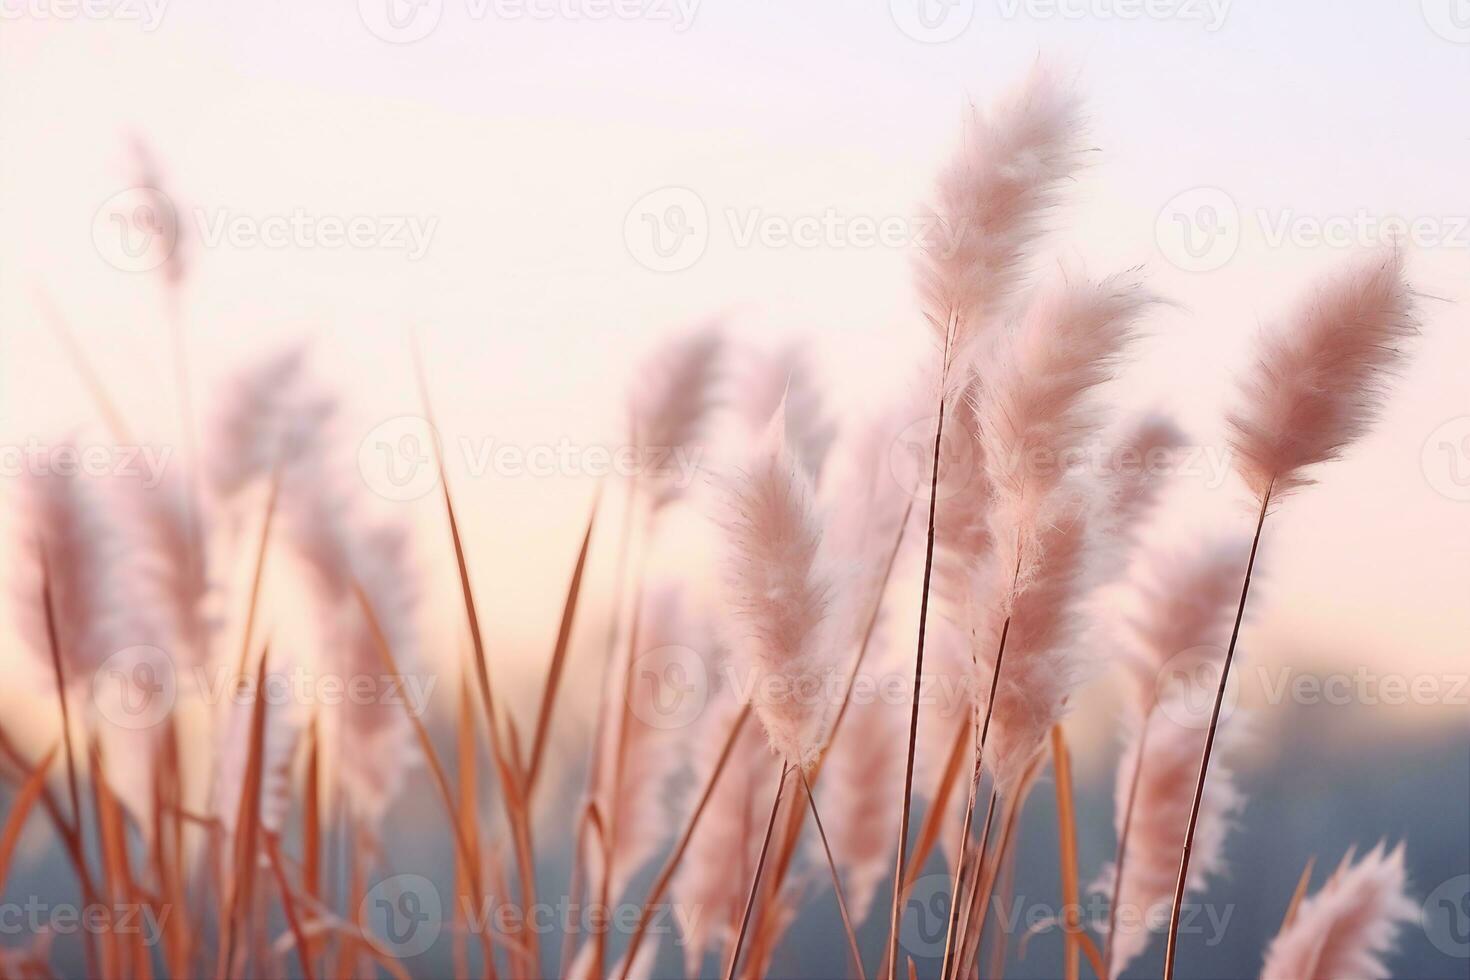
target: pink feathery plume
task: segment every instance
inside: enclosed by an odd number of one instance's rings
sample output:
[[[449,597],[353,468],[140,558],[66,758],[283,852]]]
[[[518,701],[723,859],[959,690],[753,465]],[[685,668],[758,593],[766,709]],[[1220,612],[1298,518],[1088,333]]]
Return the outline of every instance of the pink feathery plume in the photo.
[[[154,608],[167,620],[169,637],[166,647],[175,664],[180,667],[203,663],[207,656],[208,638],[215,626],[206,605],[214,592],[209,575],[200,558],[200,550],[196,544],[187,485],[182,477],[169,476],[156,486],[133,485],[131,515],[135,523],[146,571],[139,586],[148,592]]]
[[[843,723],[824,758],[823,775],[818,790],[828,838],[837,866],[842,874],[850,916],[855,927],[866,919],[878,888],[891,871],[904,769],[905,706],[886,702],[881,696],[851,702]],[[826,864],[820,840],[813,839],[814,861],[820,866]]]
[[[787,438],[813,481],[819,482],[828,453],[837,434],[837,426],[824,412],[821,396],[813,379],[808,352],[800,343],[790,343],[769,353],[750,351],[750,363],[740,379],[736,406],[748,429],[758,433],[763,429],[784,401],[786,408]]]
[[[815,512],[811,483],[787,445],[783,411],[778,411],[729,492],[729,512],[723,523],[726,536],[725,593],[733,624],[737,662],[749,672],[756,710],[774,750],[789,764],[805,766],[813,762],[825,742],[836,700],[825,696],[835,667],[833,642],[838,627],[830,614],[835,592],[834,576],[822,546],[822,526]]]
[[[1153,556],[1136,587],[1139,609],[1127,618],[1129,641],[1121,650],[1132,683],[1134,711],[1140,718],[1149,712],[1162,689],[1166,669],[1182,678],[1200,679],[1209,671],[1218,672],[1222,638],[1228,635],[1249,548],[1247,540],[1223,539],[1207,544],[1191,555],[1161,552]]]
[[[1023,584],[1036,560],[1040,514],[1063,480],[1067,453],[1095,433],[1102,421],[1090,395],[1096,387],[1108,380],[1129,342],[1135,337],[1137,320],[1153,301],[1134,273],[1126,273],[1095,282],[1063,281],[1040,290],[1021,318],[1000,338],[986,367],[976,411],[983,462],[993,496],[990,518],[995,544]]]
[[[1185,435],[1171,419],[1161,414],[1150,413],[1137,420],[1125,433],[1121,441],[1114,448],[1107,477],[1112,500],[1113,520],[1119,532],[1129,538],[1133,537],[1138,526],[1156,506],[1159,495],[1185,441]]]
[[[678,906],[695,913],[680,920],[686,975],[700,977],[703,958],[712,948],[732,942],[757,862],[763,824],[768,816],[776,786],[766,742],[755,725],[747,723],[738,738],[670,886]],[[701,784],[713,769],[728,735],[744,707],[733,690],[725,688],[714,694],[701,717],[692,749],[695,784]],[[793,802],[804,803],[798,794],[787,794],[780,807],[784,813]],[[773,899],[779,900],[789,892],[783,888]],[[785,816],[778,816],[778,825],[784,826]]]
[[[355,591],[360,588],[405,685],[400,698],[373,697],[348,699],[330,708],[321,719],[334,747],[334,770],[346,799],[366,829],[379,828],[389,806],[402,794],[410,772],[422,759],[402,697],[429,695],[431,676],[420,668],[419,633],[415,619],[419,599],[406,530],[390,525],[373,527],[356,520],[345,502],[314,484],[317,495],[297,495],[287,513],[291,541],[312,571],[321,644],[317,668],[351,685],[370,679],[381,693],[388,682],[379,639]]]
[[[141,601],[136,584],[139,570],[136,544],[122,523],[118,497],[109,495],[104,481],[82,476],[64,476],[52,472],[29,475],[22,481],[18,506],[28,538],[17,543],[14,553],[20,556],[22,588],[17,598],[20,629],[44,664],[44,676],[50,677],[50,645],[42,596],[42,559],[49,585],[58,650],[69,686],[91,685],[94,671],[117,652],[142,645],[160,646],[163,642],[161,626]]]
[[[1039,522],[1036,550],[1041,557],[1017,594],[1009,611],[995,604],[994,597],[1006,593],[1013,571],[994,559],[984,562],[984,572],[976,575],[976,600],[970,608],[974,658],[972,683],[984,709],[1007,612],[1010,617],[1003,662],[994,696],[994,710],[984,760],[1000,793],[1008,797],[1038,753],[1045,747],[1051,728],[1064,717],[1069,696],[1085,676],[1085,667],[1075,646],[1080,628],[1080,603],[1091,584],[1089,564],[1093,529],[1098,520],[1096,503],[1079,492],[1059,493]]]
[[[677,336],[654,351],[640,366],[630,401],[632,443],[651,467],[638,475],[650,481],[644,485],[654,511],[676,501],[688,488],[668,479],[669,453],[698,453],[698,442],[716,399],[715,385],[719,375],[720,357],[724,342],[719,324],[714,322]]]
[[[131,140],[131,153],[133,158],[136,188],[148,195],[151,212],[144,218],[135,214],[133,220],[148,220],[152,225],[142,230],[156,235],[162,226],[167,225],[166,232],[171,237],[170,247],[159,268],[169,288],[177,288],[183,281],[188,268],[183,256],[186,250],[185,222],[180,221],[176,206],[170,197],[155,155],[149,145],[139,136]],[[170,240],[162,237],[161,242]]]
[[[1115,779],[1115,825],[1120,834],[1127,821],[1129,841],[1117,894],[1116,922],[1111,953],[1115,976],[1147,948],[1151,933],[1167,924],[1208,721],[1212,684],[1206,682],[1187,693],[1169,694],[1151,713],[1135,721],[1135,729],[1125,749]],[[1230,771],[1217,756],[1201,805],[1186,893],[1203,891],[1209,877],[1225,871],[1225,843],[1235,817],[1244,805],[1244,796],[1235,786]],[[1234,725],[1223,727],[1220,748],[1227,748]],[[1126,819],[1131,800],[1131,820]]]
[[[1403,844],[1389,853],[1381,843],[1355,864],[1350,853],[1320,891],[1302,902],[1292,920],[1278,934],[1267,950],[1261,980],[1336,980],[1349,977],[1384,977],[1392,975],[1385,959],[1393,952],[1401,924],[1417,920],[1421,910],[1408,896]]]
[[[946,453],[939,498],[935,506],[935,541],[932,588],[952,620],[962,615],[972,572],[990,551],[993,542],[990,516],[991,497],[984,468],[975,403],[980,387],[978,378],[973,378],[950,414],[951,424],[947,426],[941,451]]]
[[[334,403],[315,388],[307,373],[305,348],[297,346],[286,349],[240,371],[226,383],[208,445],[208,471],[219,494],[230,497],[256,481],[267,479],[278,467],[289,478],[301,464],[321,457],[325,452],[325,431],[336,410]]]
[[[917,280],[925,313],[954,362],[1012,302],[1026,275],[1028,262],[1044,230],[1046,215],[1058,202],[1062,186],[1073,177],[1081,162],[1083,133],[1076,94],[1050,70],[1038,65],[1018,89],[983,114],[972,110],[962,147],[938,179],[933,231],[917,267]]]
[[[1363,435],[1379,414],[1386,378],[1403,363],[1402,345],[1418,332],[1414,293],[1403,277],[1403,253],[1395,251],[1358,260],[1322,283],[1283,327],[1263,334],[1257,359],[1241,383],[1242,405],[1227,418],[1237,468],[1257,498],[1275,497],[1314,482],[1301,472],[1312,465],[1339,458],[1346,446]]]

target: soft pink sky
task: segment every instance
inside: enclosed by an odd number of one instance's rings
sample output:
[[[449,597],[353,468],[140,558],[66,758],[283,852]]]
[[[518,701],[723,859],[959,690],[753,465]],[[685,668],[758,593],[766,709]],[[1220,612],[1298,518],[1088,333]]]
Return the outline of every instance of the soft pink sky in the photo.
[[[97,208],[128,184],[127,136],[141,133],[157,151],[180,209],[220,215],[409,216],[436,224],[423,257],[374,248],[191,246],[187,302],[201,400],[240,359],[298,335],[315,336],[319,371],[346,399],[345,460],[378,423],[416,410],[403,335],[411,327],[422,337],[445,437],[527,444],[615,441],[631,365],[666,329],[722,310],[752,343],[808,335],[839,415],[869,409],[908,379],[925,342],[902,248],[740,246],[739,229],[753,217],[895,218],[916,215],[969,97],[983,103],[1040,55],[1074,66],[1087,96],[1096,155],[1055,242],[1058,259],[1096,275],[1143,263],[1155,289],[1181,305],[1161,313],[1123,395],[1128,405],[1172,407],[1205,443],[1215,443],[1229,379],[1256,325],[1352,250],[1277,237],[1275,228],[1364,215],[1422,219],[1440,241],[1408,246],[1410,275],[1428,296],[1425,336],[1378,432],[1280,513],[1271,535],[1254,654],[1266,661],[1366,663],[1403,671],[1465,671],[1470,630],[1470,503],[1453,477],[1470,478],[1470,442],[1423,462],[1424,445],[1441,426],[1470,415],[1469,212],[1470,133],[1463,112],[1470,48],[1436,32],[1441,4],[1235,1],[1216,30],[1191,19],[1119,20],[1106,0],[1062,5],[1087,17],[1048,16],[1049,4],[957,0],[969,26],[945,44],[921,43],[899,29],[905,3],[699,3],[686,30],[666,21],[474,17],[467,0],[443,0],[438,28],[415,44],[387,44],[369,31],[356,3],[165,4],[155,30],[126,20],[60,21],[36,4],[7,4],[0,36],[0,441],[54,438],[92,415],[37,311],[34,288],[51,292],[138,428],[172,439],[171,371],[156,279],[111,268],[92,242]],[[489,639],[512,673],[539,672],[594,481],[472,476],[452,457]],[[624,226],[643,195],[671,186],[691,189],[710,216],[708,247],[688,269],[659,273],[641,266]],[[1238,208],[1239,248],[1201,273],[1179,268],[1169,202],[1197,187]],[[1194,501],[1178,528],[1248,520],[1233,482]],[[380,508],[437,524],[434,498]],[[422,549],[446,587],[446,554],[433,536]],[[454,597],[441,589],[431,608],[449,623]]]

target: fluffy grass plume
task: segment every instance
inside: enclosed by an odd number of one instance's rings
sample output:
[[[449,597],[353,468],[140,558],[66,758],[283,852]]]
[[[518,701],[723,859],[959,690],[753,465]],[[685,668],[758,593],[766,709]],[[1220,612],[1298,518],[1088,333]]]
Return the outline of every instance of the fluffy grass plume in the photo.
[[[1392,975],[1385,958],[1393,951],[1401,924],[1417,920],[1421,909],[1408,896],[1403,844],[1388,852],[1382,843],[1354,864],[1351,852],[1319,892],[1303,901],[1289,924],[1277,935],[1267,950],[1261,980],[1338,980],[1350,977],[1383,977]]]
[[[1403,363],[1403,345],[1418,332],[1414,294],[1404,277],[1403,252],[1395,251],[1358,258],[1318,284],[1297,310],[1280,325],[1263,333],[1256,360],[1241,381],[1241,405],[1227,418],[1237,469],[1258,498],[1284,494],[1313,482],[1303,471],[1311,466],[1338,458],[1349,444],[1362,436],[1379,415],[1387,377]]]

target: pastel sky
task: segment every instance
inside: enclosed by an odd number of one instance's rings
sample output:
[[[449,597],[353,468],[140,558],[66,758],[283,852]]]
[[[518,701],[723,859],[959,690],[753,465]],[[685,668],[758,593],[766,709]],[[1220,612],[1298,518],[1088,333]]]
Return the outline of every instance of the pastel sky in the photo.
[[[1392,218],[1410,222],[1409,273],[1425,298],[1425,334],[1377,432],[1277,515],[1252,651],[1265,662],[1366,663],[1383,670],[1465,672],[1470,634],[1470,197],[1470,127],[1463,106],[1470,70],[1470,26],[1463,2],[956,0],[917,11],[910,0],[889,3],[596,0],[436,0],[394,8],[416,41],[396,44],[384,0],[231,4],[99,0],[115,17],[64,19],[65,0],[0,0],[0,442],[100,434],[91,405],[38,311],[38,290],[50,295],[136,427],[158,441],[176,440],[171,360],[157,277],[109,265],[107,203],[130,185],[129,137],[152,145],[185,228],[185,307],[199,401],[248,356],[310,335],[319,374],[343,396],[345,465],[380,424],[417,410],[405,335],[420,336],[462,506],[489,637],[513,673],[534,674],[546,648],[596,480],[480,473],[458,446],[615,443],[636,358],[669,330],[718,312],[753,345],[806,336],[839,419],[875,410],[908,382],[928,343],[910,288],[910,244],[863,244],[862,227],[915,218],[971,100],[983,104],[1040,58],[1066,65],[1087,97],[1093,163],[1070,195],[1053,261],[1095,275],[1143,264],[1152,287],[1177,304],[1161,310],[1119,396],[1126,406],[1174,409],[1202,447],[1219,446],[1221,414],[1250,338],[1318,274],[1393,235]],[[287,215],[313,228],[325,219],[370,218],[366,247],[334,247],[297,237],[281,248],[228,237],[231,220],[256,227]],[[1182,542],[1202,526],[1251,519],[1232,480],[1213,490],[1189,486],[1169,526]],[[455,611],[434,497],[374,504],[422,523],[438,620]],[[703,250],[660,258],[649,234],[684,227],[669,205],[683,206]],[[692,516],[690,536],[663,541],[654,567],[680,568],[704,551]],[[808,217],[830,229],[810,247],[769,238]]]

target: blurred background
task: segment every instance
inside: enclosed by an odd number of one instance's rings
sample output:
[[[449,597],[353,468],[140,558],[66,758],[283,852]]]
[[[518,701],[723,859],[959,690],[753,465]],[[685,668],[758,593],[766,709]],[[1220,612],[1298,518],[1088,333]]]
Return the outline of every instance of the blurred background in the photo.
[[[1171,545],[1251,521],[1243,489],[1219,467],[1223,413],[1252,338],[1319,274],[1361,251],[1397,242],[1424,302],[1424,335],[1375,432],[1273,518],[1242,649],[1252,736],[1235,766],[1250,802],[1228,848],[1231,872],[1208,896],[1235,909],[1223,941],[1186,943],[1181,977],[1253,977],[1307,858],[1331,867],[1349,846],[1404,841],[1415,895],[1464,901],[1470,877],[1470,340],[1464,302],[1470,299],[1470,132],[1460,105],[1470,73],[1470,14],[1458,0],[1400,3],[1239,0],[896,0],[864,6],[684,0],[371,0],[214,6],[159,0],[3,0],[0,32],[0,446],[109,438],[65,339],[84,352],[141,442],[182,452],[171,327],[183,325],[193,404],[202,417],[234,368],[304,338],[315,378],[339,397],[338,450],[369,509],[414,527],[425,671],[444,673],[426,716],[436,735],[451,731],[463,617],[409,354],[417,338],[497,678],[523,731],[531,725],[568,578],[595,494],[614,515],[621,488],[574,461],[621,441],[638,359],[672,330],[718,315],[736,340],[757,350],[803,341],[830,415],[842,427],[900,399],[931,350],[910,282],[916,225],[969,103],[984,104],[1042,59],[1074,72],[1086,100],[1092,161],[1059,215],[1047,262],[1096,275],[1141,265],[1166,299],[1115,397],[1123,412],[1167,407],[1187,429],[1201,468],[1179,478],[1154,534]],[[584,760],[610,603],[615,521],[600,521],[551,755],[556,791],[543,795],[544,891],[565,885],[557,859]],[[1104,671],[1068,721],[1080,796],[1081,868],[1088,879],[1111,857],[1116,691]],[[699,492],[665,526],[649,557],[653,571],[707,592],[712,536]],[[0,712],[36,753],[57,731],[6,611]],[[1407,927],[1396,977],[1470,976],[1470,905],[1459,919]],[[436,804],[421,771],[386,823],[392,866],[448,876],[450,842],[415,830]],[[811,901],[773,965],[773,976],[831,976],[844,956],[834,910]],[[1044,908],[1057,903],[1052,796],[1036,791],[1020,843],[1017,895]],[[6,886],[11,895],[64,895],[58,854],[38,826]],[[140,169],[150,169],[173,214],[163,247],[133,224]],[[1009,977],[1060,977],[1061,942],[1054,929],[1013,952]],[[894,586],[888,641],[905,647],[917,612],[915,570],[907,563]],[[571,460],[545,471],[509,462],[546,447],[571,447]],[[412,967],[424,976],[448,970],[443,943]],[[1283,695],[1283,682],[1304,678],[1319,692]],[[875,914],[862,936],[877,945],[885,926]],[[1162,942],[1132,972],[1157,970]],[[677,971],[678,952],[663,949],[660,970]]]

